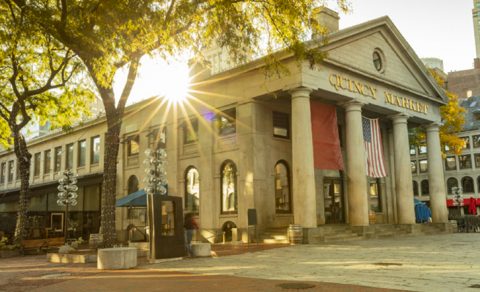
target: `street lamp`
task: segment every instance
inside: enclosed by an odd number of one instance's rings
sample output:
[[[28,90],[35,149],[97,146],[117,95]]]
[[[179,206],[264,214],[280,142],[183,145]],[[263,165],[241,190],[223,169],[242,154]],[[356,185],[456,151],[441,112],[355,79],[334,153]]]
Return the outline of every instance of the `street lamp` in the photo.
[[[145,190],[148,195],[158,194],[163,195],[167,195],[167,184],[166,167],[167,163],[166,159],[167,155],[166,151],[162,148],[156,150],[146,149],[145,154],[147,157],[143,162],[145,166],[145,170],[146,176],[143,181],[148,185]]]
[[[60,206],[65,206],[65,216],[64,220],[65,234],[65,244],[67,243],[68,231],[68,210],[69,206],[77,206],[77,199],[78,195],[77,193],[78,189],[77,185],[77,178],[75,174],[70,170],[63,171],[63,177],[59,179],[59,186],[56,188],[59,190],[57,204]]]

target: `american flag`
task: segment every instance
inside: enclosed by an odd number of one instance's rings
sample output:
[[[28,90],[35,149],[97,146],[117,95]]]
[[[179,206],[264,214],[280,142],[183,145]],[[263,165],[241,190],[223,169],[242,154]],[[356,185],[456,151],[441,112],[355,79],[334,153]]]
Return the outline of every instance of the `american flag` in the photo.
[[[371,119],[362,117],[363,131],[364,143],[366,154],[366,171],[368,176],[377,178],[386,176],[386,172],[384,164],[383,150],[380,130],[379,123],[378,119]]]

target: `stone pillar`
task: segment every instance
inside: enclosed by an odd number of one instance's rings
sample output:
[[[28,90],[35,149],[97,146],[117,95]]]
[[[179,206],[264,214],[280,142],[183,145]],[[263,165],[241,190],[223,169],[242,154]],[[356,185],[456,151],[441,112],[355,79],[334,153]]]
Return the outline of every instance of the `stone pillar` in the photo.
[[[427,127],[427,142],[428,172],[428,176],[430,196],[430,205],[432,212],[432,221],[435,223],[444,223],[448,222],[448,212],[446,204],[446,196],[445,183],[441,152],[441,147],[439,133],[439,126],[436,124],[432,124]]]
[[[392,117],[393,123],[394,144],[395,184],[397,202],[398,224],[415,224],[414,198],[413,193],[412,176],[410,162],[409,143],[407,123],[408,116],[400,114]]]
[[[346,114],[345,118],[346,126],[346,169],[347,183],[348,201],[349,221],[351,226],[369,226],[368,209],[367,182],[366,169],[365,152],[363,136],[362,119],[361,109],[363,104],[359,102],[352,101],[345,104],[345,110]]]
[[[299,87],[291,91],[292,117],[292,164],[293,198],[294,222],[305,228],[313,228],[317,227],[316,201],[313,148],[310,105],[310,96],[311,89]]]

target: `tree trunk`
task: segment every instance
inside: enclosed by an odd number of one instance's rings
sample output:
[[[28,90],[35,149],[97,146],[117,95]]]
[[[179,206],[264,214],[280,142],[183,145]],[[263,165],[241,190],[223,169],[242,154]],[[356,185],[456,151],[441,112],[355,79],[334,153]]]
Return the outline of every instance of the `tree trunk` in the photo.
[[[29,199],[29,183],[30,169],[31,159],[32,155],[28,151],[25,139],[21,133],[18,130],[13,132],[14,142],[14,151],[16,155],[17,161],[19,165],[19,172],[21,181],[19,198],[17,210],[17,215],[16,226],[14,236],[14,242],[17,244],[21,244],[21,241],[27,237],[28,226],[28,222],[27,211]]]
[[[112,111],[106,114],[108,115],[107,121],[108,129],[105,137],[104,150],[104,168],[101,205],[101,232],[103,236],[104,244],[106,247],[110,247],[116,243],[115,213],[116,205],[116,187],[117,165],[117,160],[119,151],[120,133],[122,121],[122,113]]]

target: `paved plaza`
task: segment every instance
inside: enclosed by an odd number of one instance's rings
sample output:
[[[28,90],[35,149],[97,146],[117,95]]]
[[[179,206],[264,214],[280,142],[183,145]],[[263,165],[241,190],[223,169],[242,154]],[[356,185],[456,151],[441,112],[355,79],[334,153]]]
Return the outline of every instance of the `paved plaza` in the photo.
[[[98,271],[94,264],[84,264],[67,265],[46,263],[45,256],[30,256],[0,260],[0,291],[230,291],[287,291],[282,284],[306,284],[311,287],[302,291],[391,291],[395,289],[411,291],[476,291],[475,287],[480,287],[480,252],[479,247],[480,233],[459,233],[454,234],[408,237],[355,241],[318,245],[299,245],[210,258],[193,258],[156,264],[147,264],[145,260],[141,261],[139,267],[135,269],[119,271]]]

